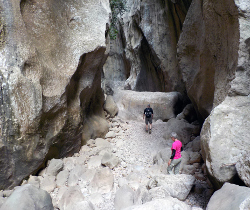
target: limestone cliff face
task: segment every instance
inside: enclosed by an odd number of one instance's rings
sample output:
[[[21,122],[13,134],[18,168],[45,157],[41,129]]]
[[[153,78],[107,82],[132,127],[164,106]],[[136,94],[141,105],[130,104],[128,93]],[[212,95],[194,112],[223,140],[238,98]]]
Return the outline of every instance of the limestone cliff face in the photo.
[[[148,0],[127,0],[127,10],[120,20],[118,39],[111,41],[110,49],[110,54],[104,68],[104,74],[106,85],[113,87],[119,86],[138,91],[171,91],[175,90],[184,92],[184,85],[181,78],[181,74],[179,70],[177,56],[177,51],[176,47],[184,20],[189,6],[191,2],[190,0],[174,1],[165,0],[165,1],[158,0],[154,1]]]
[[[101,88],[101,70],[106,58],[105,52],[106,48],[105,37],[106,25],[109,20],[110,9],[108,0],[81,1],[49,0],[36,1],[24,0],[0,0],[0,25],[1,29],[0,42],[0,83],[1,87],[0,98],[0,149],[1,153],[0,162],[0,189],[16,186],[24,178],[39,168],[45,159],[51,157],[60,157],[72,154],[81,146],[82,126],[88,117],[95,115],[102,115],[103,94]]]
[[[250,70],[249,66],[250,62],[249,56],[250,24],[250,4],[245,1],[235,1],[238,10],[239,18],[239,29],[240,35],[237,62],[237,66],[234,79],[232,81],[228,94],[223,102],[218,106],[214,108],[209,117],[205,121],[201,134],[203,157],[206,162],[209,173],[214,183],[219,187],[225,182],[234,182],[238,177],[249,187],[249,163],[246,154],[249,154],[250,146],[249,142],[250,134],[249,129],[250,131],[250,101],[249,97],[250,91]]]
[[[203,1],[193,0],[188,12],[178,44],[178,55],[180,67],[182,73],[182,77],[185,83],[187,94],[204,120],[209,115],[212,109],[223,101],[227,95],[230,88],[230,83],[234,77],[236,67],[238,61],[239,31],[238,10],[233,0],[225,1],[215,1],[207,0]]]

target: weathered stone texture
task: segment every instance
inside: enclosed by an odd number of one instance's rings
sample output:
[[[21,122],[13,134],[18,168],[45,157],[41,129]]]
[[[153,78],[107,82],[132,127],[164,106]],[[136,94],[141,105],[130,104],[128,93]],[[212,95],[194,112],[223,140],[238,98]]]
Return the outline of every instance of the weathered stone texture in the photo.
[[[239,32],[238,13],[237,8],[233,0],[216,1],[206,0],[205,1],[193,0],[183,25],[183,29],[178,44],[178,56],[180,68],[182,73],[182,77],[185,83],[188,96],[203,119],[205,119],[210,113],[212,109],[223,101],[227,95],[230,88],[230,81],[233,79],[238,59]]]
[[[184,0],[176,2],[164,0],[166,1],[156,0],[158,1],[145,0],[141,1],[128,0],[126,6],[127,6],[127,10],[120,21],[118,39],[111,42],[110,55],[104,67],[105,82],[112,88],[119,86],[125,87],[125,89],[130,89],[140,91],[177,91],[184,92],[184,86],[181,80],[181,75],[178,68],[178,61],[176,57],[176,46],[181,30],[184,19],[191,1],[189,0]],[[120,83],[117,82],[118,79]]]
[[[25,177],[36,170],[43,162],[45,158],[60,157],[72,154],[80,148],[81,142],[82,124],[86,123],[86,118],[92,115],[104,116],[102,112],[102,106],[104,98],[101,88],[101,70],[106,58],[105,51],[106,47],[105,38],[106,25],[109,20],[110,9],[108,0],[98,1],[66,1],[44,0],[40,1],[12,0],[8,1],[0,0],[0,27],[1,31],[0,40],[0,83],[1,87],[0,98],[0,142],[1,158],[0,189],[16,186]]]

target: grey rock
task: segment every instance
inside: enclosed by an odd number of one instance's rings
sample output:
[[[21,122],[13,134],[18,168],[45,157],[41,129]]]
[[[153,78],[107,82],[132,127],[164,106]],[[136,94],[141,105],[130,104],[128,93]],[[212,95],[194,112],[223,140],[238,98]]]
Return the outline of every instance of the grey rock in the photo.
[[[240,154],[244,152],[248,152],[250,149],[248,142],[249,142],[250,134],[249,132],[250,128],[250,116],[248,113],[250,106],[250,102],[248,97],[240,96],[235,97],[227,97],[224,102],[215,108],[207,119],[204,123],[201,133],[201,143],[202,155],[207,167],[208,172],[213,178],[213,184],[218,185],[219,188],[222,183],[230,181],[237,173],[235,165],[238,161],[242,158]],[[245,168],[247,175],[247,168]]]
[[[142,120],[144,110],[149,103],[154,111],[154,119],[156,120],[158,119],[167,120],[175,117],[175,106],[182,101],[182,95],[177,92],[161,93],[163,92],[138,92],[126,90],[118,90],[114,95],[114,99],[116,102],[119,109],[118,117],[125,119],[134,120]]]
[[[213,210],[217,208],[219,206],[221,210],[235,210],[237,209],[242,210],[246,210],[250,208],[250,190],[249,188],[228,183],[225,183],[221,189],[216,191],[212,196],[210,199],[206,209],[209,210]]]
[[[31,210],[44,209],[51,210],[55,209],[53,207],[51,198],[49,194],[45,191],[41,189],[39,189],[32,185],[28,184],[27,184],[20,187],[17,187],[11,195],[1,207],[0,209],[3,210],[17,210],[15,209],[23,210],[27,210],[27,209]]]
[[[242,153],[242,156],[241,156],[236,164],[236,167],[237,173],[241,179],[246,185],[246,186],[250,187],[250,159],[249,155],[247,151],[246,151]]]
[[[110,131],[106,134],[105,138],[115,138],[116,137],[116,133],[114,131]]]
[[[40,188],[40,179],[36,176],[30,176],[28,180],[28,184],[31,184],[38,188]]]
[[[92,204],[86,203],[86,201],[84,201],[84,197],[79,186],[73,186],[75,187],[70,187],[65,191],[64,192],[60,200],[58,205],[61,210],[75,210],[79,208],[79,209],[83,210],[84,208],[88,210],[93,210],[93,209],[90,205]],[[81,204],[83,206],[80,208]]]
[[[183,210],[191,210],[191,207],[175,198],[169,196],[163,199],[156,199],[152,201],[146,203],[142,205],[137,205],[129,207],[123,210],[167,210],[165,209],[172,210],[180,209]]]
[[[120,162],[118,158],[112,154],[111,153],[107,153],[107,151],[103,156],[101,162],[101,164],[106,166],[110,168],[111,169],[115,168]]]
[[[49,193],[53,191],[56,187],[56,177],[54,176],[46,176],[43,178],[41,178],[40,184],[40,188],[48,192]]]
[[[201,129],[199,125],[193,125],[184,120],[178,120],[174,118],[172,119],[170,119],[167,123],[167,129],[164,135],[165,138],[170,140],[170,136],[172,132],[176,132],[178,136],[178,139],[182,142],[183,146],[191,141],[191,136],[194,135],[198,136],[200,132],[200,128]]]
[[[69,175],[69,172],[66,170],[62,170],[64,171],[59,172],[56,178],[56,183],[57,187],[67,186],[66,185]]]
[[[64,165],[63,161],[60,159],[52,159],[49,163],[48,168],[47,166],[46,174],[50,176],[55,176],[63,169]]]
[[[115,197],[114,202],[115,209],[120,210],[125,209],[125,208],[133,205],[134,204],[134,200],[135,194],[133,190],[127,185],[125,185],[123,186],[117,190]]]
[[[102,193],[106,193],[110,192],[113,188],[114,181],[114,177],[110,169],[108,168],[104,168],[102,169],[98,169],[95,174],[90,184],[90,189],[91,193],[97,193],[95,192]]]
[[[158,175],[152,178],[151,183],[153,179],[154,184],[152,187],[152,183],[150,186],[151,190],[154,186],[157,187],[161,187],[173,197],[183,201],[185,200],[194,184],[195,178],[192,176],[190,175],[181,174],[177,175]]]
[[[104,110],[106,110],[108,114],[110,114],[111,117],[115,117],[113,116],[117,115],[118,111],[118,108],[114,100],[113,101],[113,97],[110,95],[108,95],[105,102],[104,106]]]

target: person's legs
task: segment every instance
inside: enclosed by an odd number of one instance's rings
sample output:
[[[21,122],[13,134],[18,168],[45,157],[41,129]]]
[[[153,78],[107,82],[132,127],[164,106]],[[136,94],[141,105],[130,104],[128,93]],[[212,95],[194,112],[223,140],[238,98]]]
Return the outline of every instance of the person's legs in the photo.
[[[149,118],[149,125],[151,131],[152,128],[152,118],[153,117]]]
[[[177,164],[175,165],[174,170],[174,174],[179,174],[179,172],[181,164],[181,158],[177,159],[176,160]]]
[[[145,117],[146,130],[147,132],[148,130],[148,119]]]
[[[181,159],[172,159],[171,164],[168,166],[167,170],[168,174],[175,174],[173,171],[173,167],[175,172],[176,171],[178,170],[175,168],[178,164],[181,165],[179,164],[181,161]]]

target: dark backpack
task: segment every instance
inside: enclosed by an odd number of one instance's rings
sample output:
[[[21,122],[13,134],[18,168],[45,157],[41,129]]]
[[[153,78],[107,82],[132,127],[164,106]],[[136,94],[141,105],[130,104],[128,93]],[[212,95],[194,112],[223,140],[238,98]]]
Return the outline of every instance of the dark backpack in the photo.
[[[150,118],[152,113],[151,114],[151,110],[147,108],[145,113],[146,117],[146,118]]]

